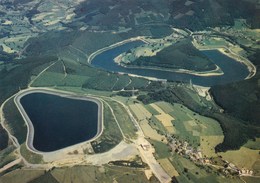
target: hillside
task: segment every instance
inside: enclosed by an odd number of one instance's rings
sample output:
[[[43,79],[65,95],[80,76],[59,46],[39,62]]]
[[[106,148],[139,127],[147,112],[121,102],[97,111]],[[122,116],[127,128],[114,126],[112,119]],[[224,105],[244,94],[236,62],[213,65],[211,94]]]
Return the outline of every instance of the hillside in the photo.
[[[85,1],[80,4],[75,11],[78,18],[82,18],[84,22],[90,25],[96,25],[108,28],[114,28],[120,26],[130,27],[148,24],[170,24],[178,27],[191,29],[192,30],[201,30],[207,27],[213,27],[227,25],[234,25],[234,18],[245,18],[250,26],[256,28],[260,26],[259,21],[259,10],[257,5],[257,0],[239,0],[241,1],[233,0],[191,0],[187,1],[179,0],[171,1],[173,0],[151,0],[129,1],[124,0],[120,1],[114,0],[96,0],[94,1]],[[114,8],[107,8],[112,7]]]
[[[144,57],[142,56],[137,59],[129,64],[129,65],[140,66],[148,66],[160,68],[175,69],[182,69],[198,71],[207,71],[216,69],[216,65],[208,58],[201,52],[199,50],[195,48],[189,40],[184,40],[163,49],[154,56],[150,57]]]
[[[220,86],[214,86],[211,88],[211,92],[214,97],[215,101],[222,107],[223,107],[226,112],[227,113],[244,120],[249,124],[254,124],[252,125],[260,126],[260,76],[259,71],[252,79],[226,85]],[[255,54],[250,57],[251,61],[256,65],[259,70],[260,66],[260,50],[257,50]]]

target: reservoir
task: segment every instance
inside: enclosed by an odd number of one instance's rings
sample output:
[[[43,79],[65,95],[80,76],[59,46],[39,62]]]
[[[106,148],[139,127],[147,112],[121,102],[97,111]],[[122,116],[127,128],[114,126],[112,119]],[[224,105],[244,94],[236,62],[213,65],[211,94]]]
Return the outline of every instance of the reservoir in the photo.
[[[100,133],[102,114],[99,114],[101,109],[99,101],[93,99],[70,97],[72,96],[60,96],[60,93],[55,94],[36,91],[24,95],[20,97],[20,104],[23,110],[24,114],[28,118],[27,122],[29,126],[29,134],[27,142],[31,149],[43,152],[49,152],[61,149],[73,145],[92,139]]]
[[[245,65],[227,56],[216,50],[212,50],[202,51],[205,55],[221,68],[224,74],[219,76],[197,76],[189,74],[173,72],[157,70],[150,69],[126,68],[119,65],[115,63],[113,59],[120,54],[140,45],[145,44],[141,41],[133,41],[108,50],[101,53],[92,59],[91,64],[98,68],[113,72],[119,72],[133,74],[143,76],[154,77],[160,79],[166,79],[169,81],[175,81],[188,82],[191,80],[193,84],[204,86],[211,86],[225,84],[237,81],[244,80],[248,76],[249,72]]]

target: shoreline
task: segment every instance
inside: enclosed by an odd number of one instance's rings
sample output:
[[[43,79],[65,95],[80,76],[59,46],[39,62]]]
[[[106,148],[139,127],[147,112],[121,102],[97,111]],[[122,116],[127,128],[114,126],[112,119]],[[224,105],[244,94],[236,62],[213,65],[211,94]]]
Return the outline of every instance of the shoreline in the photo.
[[[125,64],[120,64],[122,58],[121,54],[114,58],[114,62],[121,66],[122,67],[131,69],[141,69],[156,70],[172,72],[179,73],[188,74],[196,76],[208,77],[211,76],[220,76],[224,74],[220,67],[216,64],[217,68],[215,70],[198,72],[199,71],[195,71],[183,69],[167,69],[152,67],[140,67],[130,66],[130,67],[123,65]],[[216,50],[227,56],[231,58],[235,61],[239,62],[245,65],[247,68],[249,72],[248,76],[244,79],[248,79],[253,78],[257,71],[255,65],[250,61],[248,59],[234,53],[226,47],[206,48],[196,44],[194,41],[192,41],[193,45],[198,49],[202,51],[205,50]],[[137,36],[139,37],[136,37],[121,41],[107,47],[100,49],[96,51],[90,55],[87,61],[90,65],[93,59],[98,55],[104,52],[105,51],[115,48],[124,44],[127,43],[134,41],[138,41],[138,40],[143,42],[146,43],[145,37],[141,36]],[[129,76],[140,77],[145,78],[151,80],[163,80],[157,78],[151,77],[141,76],[133,74],[121,72],[117,73],[124,74],[128,74]],[[225,51],[228,50],[228,53]]]
[[[243,64],[246,66],[249,72],[248,76],[244,79],[249,79],[255,76],[255,75],[257,71],[256,67],[251,61],[246,58],[239,55],[235,53],[225,46],[215,47],[209,48],[199,45],[193,40],[192,42],[194,46],[198,49],[203,51],[204,50],[217,50],[223,54],[233,59],[234,60]],[[226,52],[227,51],[229,52]]]
[[[147,43],[144,38],[144,36],[137,36],[139,37],[130,38],[116,43],[106,47],[100,49],[90,54],[90,55],[87,60],[87,63],[91,64],[92,60],[98,55],[106,51],[122,45],[130,42],[137,41],[141,41],[145,43]]]
[[[100,137],[103,132],[104,128],[103,121],[104,123],[103,108],[103,103],[97,98],[90,96],[78,96],[70,92],[63,91],[47,88],[29,88],[22,91],[18,92],[14,98],[15,105],[16,105],[26,124],[27,128],[27,132],[26,143],[25,143],[28,149],[34,153],[43,155],[46,154],[50,154],[62,151],[65,149],[74,148],[85,144],[93,141]],[[20,101],[21,98],[26,95],[27,95],[32,93],[44,93],[54,95],[61,97],[65,97],[70,99],[81,100],[89,101],[93,102],[98,105],[98,116],[97,127],[97,131],[96,135],[92,138],[88,140],[59,149],[52,151],[46,152],[40,151],[34,148],[33,144],[34,134],[34,128],[33,124],[24,109]]]
[[[198,76],[219,76],[224,74],[224,73],[218,65],[216,65],[216,69],[209,71],[198,71],[183,69],[170,69],[157,67],[149,66],[141,67],[143,66],[127,66],[121,62],[122,57],[120,55],[114,59],[114,62],[120,66],[129,69],[144,69],[153,70],[164,71],[176,73],[180,73],[193,75]]]

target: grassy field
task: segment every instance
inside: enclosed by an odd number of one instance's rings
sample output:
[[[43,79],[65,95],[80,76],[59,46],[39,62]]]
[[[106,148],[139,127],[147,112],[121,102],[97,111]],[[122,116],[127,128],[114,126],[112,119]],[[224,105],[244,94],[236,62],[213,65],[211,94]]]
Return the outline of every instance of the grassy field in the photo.
[[[98,153],[105,152],[109,150],[118,144],[123,138],[121,133],[113,116],[109,108],[105,103],[104,106],[104,114],[103,112],[104,118],[104,130],[101,136],[96,140],[92,142],[91,143],[95,152]]]
[[[163,113],[165,114],[156,115],[156,118],[163,124],[165,128],[168,127],[174,126],[172,124],[172,122],[174,119],[173,117],[168,114],[167,114]]]
[[[165,159],[159,159],[158,161],[162,167],[167,173],[169,175],[172,177],[175,176],[179,176],[179,174],[176,170],[172,164],[169,160],[168,158],[163,158]]]
[[[260,158],[258,158],[258,160],[254,163],[252,169],[253,167],[254,173],[254,175],[259,176],[260,176]]]
[[[249,148],[250,149],[259,150],[260,148],[260,138],[256,138],[253,142],[253,140],[250,140],[243,146]]]
[[[175,128],[173,127],[174,119],[172,116],[165,112],[166,111],[172,111],[171,105],[166,103],[161,102],[165,109],[166,109],[167,106],[167,110],[163,110],[161,110],[163,109],[156,104],[158,103],[154,104],[156,103],[153,103],[149,105],[160,114],[156,115],[154,115],[157,120],[162,124],[163,128],[164,129],[165,129],[168,134],[175,134],[176,132]]]
[[[145,106],[139,103],[140,104],[136,103],[134,104],[129,105],[131,111],[136,118],[146,137],[153,140],[160,141],[165,138],[160,131],[158,127],[155,127],[156,125],[161,123],[149,112]],[[163,128],[161,124],[159,128]],[[155,123],[153,120],[154,118],[156,121]],[[163,129],[164,131],[166,130],[164,129]]]
[[[166,135],[167,133],[166,129],[160,121],[154,116],[152,116],[149,121],[150,126],[158,131],[159,134],[163,134]]]
[[[44,170],[32,170],[30,169],[26,170],[22,169],[18,169],[16,170],[4,175],[5,176],[0,176],[0,183],[27,183],[44,174]]]
[[[247,183],[253,183],[260,182],[260,178],[258,177],[242,177],[243,180]]]
[[[138,182],[149,182],[144,174],[145,173],[141,170],[137,170],[130,168],[123,167],[109,166],[100,167],[94,166],[73,166],[75,167],[67,168],[59,168],[55,169],[50,173],[59,181],[57,182],[67,183],[71,183],[71,182],[75,183],[90,182],[88,183],[95,182],[123,182],[127,183]],[[151,180],[151,182],[157,182],[154,177]]]
[[[160,134],[158,134],[158,133],[155,129],[150,126],[148,121],[146,120],[141,120],[139,124],[143,131],[145,136],[148,138],[153,139],[151,140],[162,141],[160,140],[165,139],[165,136],[164,136]]]
[[[22,144],[20,148],[20,152],[23,157],[30,163],[35,164],[39,164],[44,163],[43,160],[43,159],[42,155],[36,154],[28,150],[25,144]]]
[[[172,112],[173,111],[173,107],[171,106],[172,105],[166,102],[161,101],[159,102],[154,103],[165,112],[163,113],[166,113],[167,114]]]
[[[144,108],[142,104],[131,104],[133,105],[129,105],[129,106],[131,110],[134,113],[135,117],[139,120],[137,121],[141,121],[145,119],[149,119],[152,115],[149,111]]]
[[[157,115],[160,113],[154,109],[151,105],[145,105],[145,108],[153,115]]]
[[[136,137],[136,133],[135,133],[137,130],[129,116],[127,112],[122,105],[117,102],[111,100],[107,100],[106,98],[106,100],[112,108],[119,123],[120,127],[121,127],[123,132],[126,137],[134,138]]]
[[[155,154],[156,159],[158,159],[169,158],[171,155],[169,148],[165,143],[149,139],[148,141],[150,142],[155,149],[156,153]]]
[[[51,86],[55,86],[64,85],[63,78],[64,80],[64,74],[60,73],[50,72],[47,71],[45,72],[33,82],[31,86],[36,87],[44,86],[46,87]]]
[[[245,147],[241,147],[239,150],[235,150],[229,151],[223,153],[219,153],[223,158],[224,159],[234,164],[240,168],[244,168],[252,170],[255,163],[255,162],[259,160],[260,158],[259,150],[252,150]],[[257,167],[260,168],[260,166]]]
[[[215,152],[215,147],[219,144],[223,142],[224,136],[200,136],[200,146],[201,150],[205,156],[206,155],[208,157],[213,157],[218,155]]]
[[[34,179],[28,183],[46,183],[44,182],[49,183],[59,183],[50,172],[44,172],[46,173],[40,176],[35,179]]]

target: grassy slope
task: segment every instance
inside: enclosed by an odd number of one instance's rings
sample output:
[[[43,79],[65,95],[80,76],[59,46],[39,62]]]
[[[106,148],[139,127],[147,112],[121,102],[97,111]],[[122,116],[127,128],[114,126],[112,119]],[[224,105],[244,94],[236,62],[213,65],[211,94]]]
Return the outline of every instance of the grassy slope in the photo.
[[[23,119],[14,102],[13,98],[11,98],[6,104],[4,107],[3,111],[5,115],[6,122],[5,122],[9,128],[9,130],[13,136],[14,135],[17,138],[19,143],[21,144],[25,142],[27,133],[27,128],[25,123]]]
[[[98,153],[100,153],[105,152],[112,148],[119,143],[122,139],[122,135],[118,128],[118,127],[114,118],[109,108],[105,103],[104,106],[104,130],[101,136],[96,140],[92,142],[91,143],[95,152]]]

